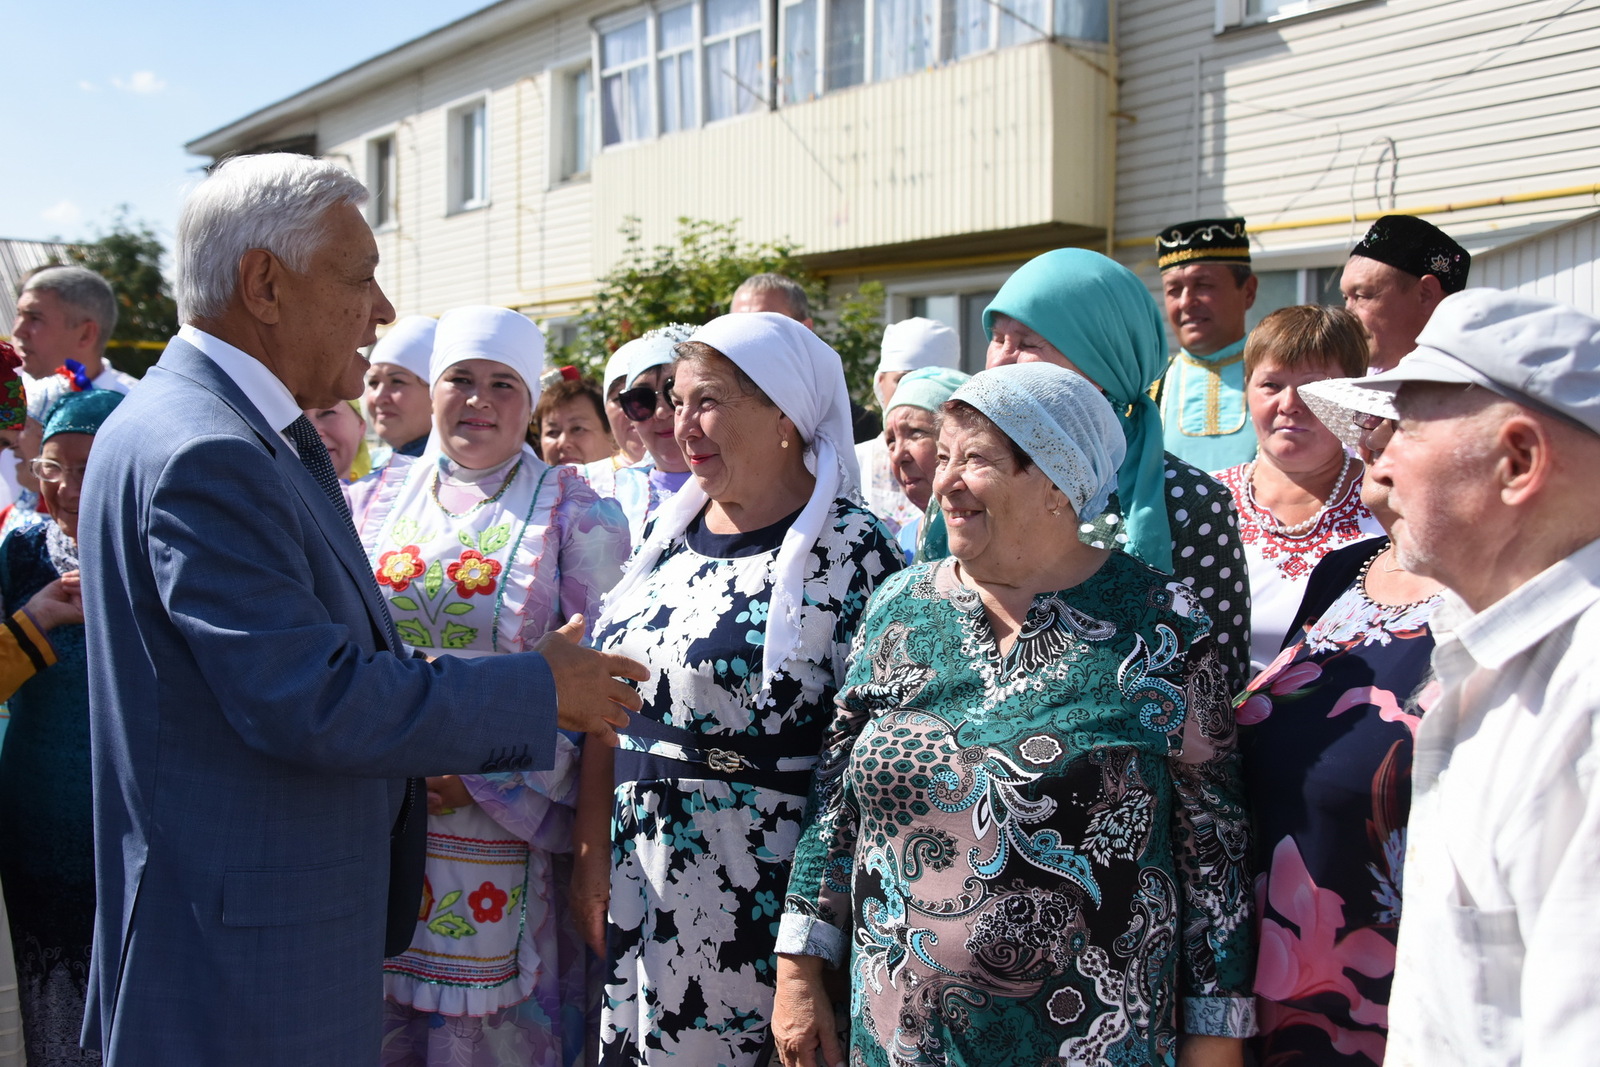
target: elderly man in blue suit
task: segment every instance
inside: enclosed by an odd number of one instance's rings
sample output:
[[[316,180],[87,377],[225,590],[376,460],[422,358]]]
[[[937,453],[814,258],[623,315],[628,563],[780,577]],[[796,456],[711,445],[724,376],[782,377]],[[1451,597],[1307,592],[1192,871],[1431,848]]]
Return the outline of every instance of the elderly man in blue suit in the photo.
[[[378,1056],[384,948],[405,947],[421,900],[422,775],[547,767],[557,725],[611,742],[638,697],[620,677],[646,678],[639,664],[578,647],[581,619],[545,639],[539,652],[465,660],[412,658],[397,639],[317,435],[300,412],[359,395],[366,364],[359,351],[394,313],[374,278],[378,249],[360,210],[367,192],[347,171],[318,160],[278,153],[226,161],[189,197],[178,225],[177,288],[183,327],[140,387],[102,431],[84,487],[80,528],[90,655],[98,913],[84,1040],[114,1066],[365,1065]]]

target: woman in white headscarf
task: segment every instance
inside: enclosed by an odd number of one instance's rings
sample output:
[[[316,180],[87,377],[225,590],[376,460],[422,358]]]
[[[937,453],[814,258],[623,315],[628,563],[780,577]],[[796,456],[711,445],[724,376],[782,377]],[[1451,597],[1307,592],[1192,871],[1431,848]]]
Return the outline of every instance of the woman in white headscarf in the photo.
[[[401,638],[427,655],[480,656],[524,651],[575,614],[595,618],[601,595],[616,582],[630,546],[624,517],[614,501],[597,497],[572,466],[547,466],[526,443],[525,434],[539,388],[544,339],[533,322],[508,309],[466,306],[440,318],[430,364],[434,432],[421,458],[396,456],[387,468],[351,489],[353,516]],[[565,898],[579,753],[572,739],[560,735],[552,769],[532,772],[525,752],[495,756],[499,772],[429,779],[428,856],[424,896],[411,948],[384,964],[386,1004],[382,1065],[486,1067],[503,1064],[567,1067],[582,1053],[585,952],[573,936]]]
[[[590,943],[610,952],[601,1033],[604,1062],[750,1065],[764,1056],[773,987],[776,921],[814,765],[860,612],[875,586],[902,563],[876,518],[847,499],[857,486],[847,392],[838,355],[809,330],[781,314],[746,313],[717,318],[680,346],[672,375],[676,434],[694,477],[662,507],[594,631],[596,646],[632,656],[651,668],[642,707],[614,753],[593,745],[585,754],[575,905]]]
[[[1184,688],[1184,657],[1210,624],[1188,587],[1128,555],[1072,535],[1107,506],[1126,449],[1113,408],[1095,386],[1066,368],[1038,363],[1000,367],[975,375],[942,406],[934,490],[949,530],[950,558],[909,568],[880,587],[863,619],[813,792],[781,921],[778,991],[772,1026],[784,1065],[844,1062],[821,978],[825,964],[845,968],[851,989],[850,1062],[995,1067],[1014,1064],[1236,1065],[1253,1026],[1248,879],[1242,860],[1246,840],[1230,710],[1191,700]]]
[[[897,480],[889,452],[887,417],[900,380],[913,371],[928,368],[941,368],[959,372],[961,357],[960,336],[949,326],[936,320],[917,317],[890,324],[885,328],[880,348],[880,361],[874,377],[874,390],[879,406],[885,417],[885,432],[854,446],[862,480],[862,493],[867,507],[884,520],[894,534],[921,517],[922,513]]]

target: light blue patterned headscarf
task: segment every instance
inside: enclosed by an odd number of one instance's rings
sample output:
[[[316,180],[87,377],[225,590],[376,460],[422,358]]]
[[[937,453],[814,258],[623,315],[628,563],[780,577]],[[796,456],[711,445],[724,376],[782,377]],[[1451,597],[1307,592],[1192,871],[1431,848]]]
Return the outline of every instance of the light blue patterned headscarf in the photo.
[[[885,416],[896,407],[913,406],[935,413],[956,389],[969,380],[970,376],[958,370],[941,367],[925,367],[909,371],[899,380],[890,403],[884,410]]]
[[[1117,487],[1128,539],[1125,550],[1148,565],[1169,573],[1172,569],[1172,536],[1166,505],[1162,426],[1159,411],[1148,390],[1165,373],[1168,359],[1161,314],[1144,282],[1126,268],[1100,254],[1082,249],[1060,249],[1042,254],[1015,271],[983,313],[984,330],[992,335],[993,316],[1004,313],[1044,337],[1107,397],[1113,407],[1128,446],[1118,474]]]
[[[641,375],[656,367],[673,363],[676,359],[676,344],[689,339],[697,328],[686,324],[672,324],[648,332],[640,337],[628,342],[617,350],[617,358],[623,357],[626,353],[625,388],[631,389]]]
[[[1069,499],[1080,522],[1089,522],[1100,515],[1117,483],[1118,468],[1127,450],[1112,406],[1094,385],[1080,375],[1053,364],[1031,363],[998,367],[977,374],[953,393],[950,400],[966,402],[987,417],[1017,445]]]

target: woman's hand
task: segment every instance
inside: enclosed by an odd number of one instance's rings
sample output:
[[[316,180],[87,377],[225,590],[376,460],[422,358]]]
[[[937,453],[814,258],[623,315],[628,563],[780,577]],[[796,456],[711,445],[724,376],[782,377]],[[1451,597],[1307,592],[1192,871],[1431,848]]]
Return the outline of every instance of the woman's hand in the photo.
[[[577,930],[596,955],[603,959],[606,955],[605,933],[608,910],[612,856],[610,834],[614,780],[614,754],[611,748],[586,741],[581,757],[577,803],[572,832],[574,858],[570,889],[570,907]]]
[[[837,1037],[832,1006],[824,986],[823,975],[824,960],[819,957],[779,954],[777,961],[777,982],[771,1024],[771,1033],[783,1067],[844,1067],[845,1057]]]
[[[458,776],[448,775],[444,776],[427,777],[426,782],[428,793],[428,810],[430,815],[439,815],[454,809],[467,807],[476,803]]]
[[[58,626],[83,623],[80,575],[76,570],[64,574],[41,589],[26,603],[25,610],[41,632],[47,632]]]
[[[1179,1045],[1178,1067],[1244,1067],[1244,1043],[1242,1039],[1207,1035],[1182,1035]]]

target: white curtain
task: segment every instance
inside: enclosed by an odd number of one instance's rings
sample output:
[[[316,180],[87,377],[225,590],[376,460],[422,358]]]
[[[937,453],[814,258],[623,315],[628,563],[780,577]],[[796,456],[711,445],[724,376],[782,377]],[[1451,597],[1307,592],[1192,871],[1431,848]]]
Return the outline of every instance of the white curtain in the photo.
[[[934,14],[933,0],[877,0],[874,24],[874,80],[882,80],[924,69],[934,62],[933,44]]]

